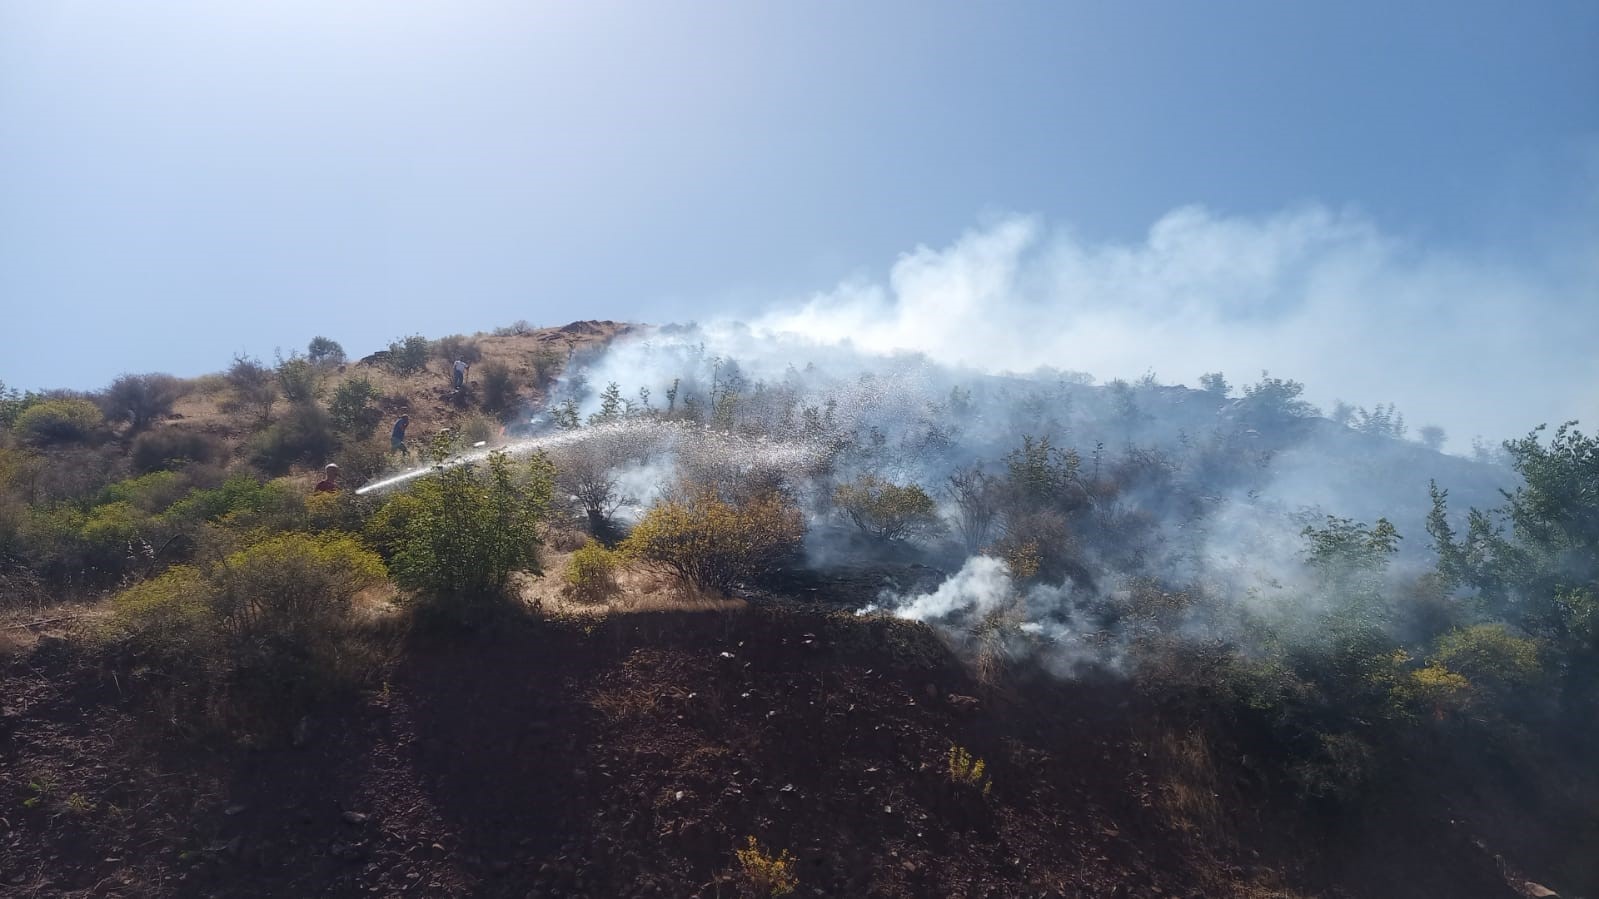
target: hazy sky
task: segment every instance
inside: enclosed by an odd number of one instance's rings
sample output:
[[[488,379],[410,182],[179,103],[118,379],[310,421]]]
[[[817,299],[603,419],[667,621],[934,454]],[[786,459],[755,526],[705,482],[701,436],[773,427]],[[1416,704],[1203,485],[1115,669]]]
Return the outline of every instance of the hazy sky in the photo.
[[[186,375],[223,368],[236,351],[267,357],[325,333],[359,356],[402,334],[468,332],[524,319],[548,325],[585,317],[653,321],[814,314],[860,283],[889,284],[918,253],[950,253],[1025,221],[1064,294],[1028,298],[1031,303],[1071,302],[1070,292],[1161,277],[1170,222],[1189,214],[1227,234],[1322,227],[1306,252],[1347,253],[1351,239],[1387,274],[1351,280],[1362,291],[1398,285],[1450,320],[1448,332],[1558,329],[1559,376],[1599,375],[1599,278],[1599,3],[1325,3],[471,2],[94,3],[12,0],[0,9],[0,376],[18,387],[98,387],[121,371],[164,370]],[[1300,278],[1245,274],[1261,295],[1207,316],[1219,322],[1304,306]],[[1189,230],[1181,254],[1221,269],[1187,304],[1231,290],[1229,244]],[[1205,347],[1165,366],[1165,343],[1106,362],[1192,382]],[[1319,387],[1367,403],[1411,396],[1372,379]],[[1338,295],[1378,329],[1386,296]],[[1228,342],[1205,368],[1255,365],[1247,347]],[[1554,411],[1599,413],[1599,388],[1585,388]],[[1088,281],[1060,279],[1061,255],[1095,261]],[[1441,291],[1477,287],[1470,304],[1450,309]],[[1124,326],[1092,333],[1133,343]],[[1237,264],[1270,264],[1255,246]]]

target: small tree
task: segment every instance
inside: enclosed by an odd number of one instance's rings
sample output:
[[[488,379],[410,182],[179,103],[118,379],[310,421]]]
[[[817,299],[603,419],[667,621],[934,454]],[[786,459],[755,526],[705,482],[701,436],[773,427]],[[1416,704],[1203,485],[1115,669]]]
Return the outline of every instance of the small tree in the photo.
[[[382,419],[382,410],[373,404],[380,394],[366,377],[348,379],[339,385],[329,406],[329,412],[334,426],[340,433],[357,438],[369,436]]]
[[[108,420],[127,421],[134,432],[142,431],[171,412],[173,405],[183,392],[183,382],[170,375],[158,373],[144,374],[126,374],[119,377],[100,395],[100,406]]]
[[[547,513],[551,492],[551,465],[540,456],[520,467],[503,453],[493,453],[485,465],[460,463],[445,467],[416,483],[411,492],[414,498],[403,523],[404,531],[392,567],[396,581],[441,610],[461,617],[484,611],[501,602],[513,571],[538,570],[539,524]],[[451,451],[448,443],[438,440],[432,451],[441,466]]]
[[[835,489],[834,500],[861,532],[874,540],[885,542],[938,535],[943,529],[943,522],[939,519],[933,499],[918,484],[896,485],[867,474],[851,483],[841,485]]]
[[[621,418],[624,411],[624,403],[619,386],[615,381],[608,384],[601,394],[601,406],[599,410],[589,416],[588,423],[594,425],[617,420]]]
[[[317,336],[310,341],[307,348],[306,358],[314,365],[321,366],[335,366],[343,364],[346,360],[345,351],[339,343],[331,339],[321,336]]]

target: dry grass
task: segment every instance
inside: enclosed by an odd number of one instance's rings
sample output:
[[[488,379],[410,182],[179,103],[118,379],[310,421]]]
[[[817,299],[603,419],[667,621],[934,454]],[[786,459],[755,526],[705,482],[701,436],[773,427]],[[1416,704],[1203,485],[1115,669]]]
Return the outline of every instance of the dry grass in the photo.
[[[475,406],[458,407],[452,402],[449,366],[439,357],[429,357],[426,369],[401,376],[381,364],[367,364],[357,361],[363,356],[352,349],[352,359],[341,370],[327,370],[321,383],[324,402],[347,380],[364,377],[372,383],[380,397],[401,397],[407,401],[404,411],[411,417],[410,435],[414,444],[443,429],[461,427],[472,417],[481,414]],[[523,335],[496,336],[481,334],[473,336],[483,356],[474,366],[473,374],[489,361],[503,363],[513,374],[520,404],[534,408],[542,406],[547,398],[533,387],[533,352],[552,348],[564,358],[570,351],[608,342],[631,328],[625,323],[598,322],[572,333],[558,328],[540,328]],[[221,411],[220,406],[229,394],[219,375],[206,375],[192,380],[196,387],[176,402],[173,412],[182,418],[179,426],[237,440],[247,436],[254,422]],[[385,408],[385,418],[378,429],[383,431],[402,410]],[[468,382],[474,391],[481,392],[479,380],[469,376]],[[274,408],[275,416],[285,405],[281,399]]]
[[[565,574],[572,552],[551,551],[546,549],[543,559],[543,576],[536,578],[521,578],[517,585],[521,597],[525,603],[549,617],[592,616],[668,611],[728,612],[743,609],[747,604],[744,600],[686,590],[671,579],[636,565],[623,565],[616,572],[617,589],[614,594],[595,602],[573,598],[565,588]]]
[[[1218,775],[1210,746],[1204,735],[1196,730],[1182,731],[1163,730],[1153,742],[1152,753],[1160,762],[1159,769],[1167,774],[1158,791],[1156,802],[1172,824],[1183,832],[1192,834],[1214,832],[1223,825],[1221,805],[1217,789]]]

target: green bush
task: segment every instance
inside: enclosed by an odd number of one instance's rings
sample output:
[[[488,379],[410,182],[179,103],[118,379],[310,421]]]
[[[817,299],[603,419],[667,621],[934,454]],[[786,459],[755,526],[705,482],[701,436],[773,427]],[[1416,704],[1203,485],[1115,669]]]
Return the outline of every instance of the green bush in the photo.
[[[292,403],[301,404],[311,403],[320,397],[322,375],[317,366],[304,357],[292,354],[289,358],[278,357],[275,371],[277,382],[283,398]]]
[[[216,438],[185,428],[166,426],[143,432],[134,439],[130,449],[130,460],[135,470],[141,472],[150,472],[162,469],[179,467],[188,462],[217,463],[226,458],[226,447]]]
[[[804,518],[788,499],[775,492],[737,504],[726,501],[708,488],[691,488],[683,496],[668,498],[650,509],[621,546],[625,553],[674,576],[684,584],[703,590],[724,591],[760,578],[787,564],[799,548],[804,536]]]
[[[249,443],[249,458],[252,464],[268,474],[279,475],[286,473],[294,464],[322,465],[331,457],[338,443],[330,417],[318,406],[311,404],[295,404],[282,418],[254,437]]]
[[[338,342],[322,336],[316,336],[308,343],[306,357],[312,364],[320,366],[330,365],[334,366],[342,364],[346,361],[346,355],[344,350]]]
[[[383,411],[374,404],[380,393],[366,377],[348,379],[337,387],[329,407],[329,413],[334,427],[342,434],[362,438],[369,436],[383,418]]]
[[[75,399],[50,399],[31,405],[16,418],[13,430],[22,441],[37,446],[47,446],[86,442],[103,425],[103,417],[99,408],[87,400]]]
[[[134,586],[113,597],[103,636],[141,663],[169,675],[164,682],[179,698],[248,711],[255,717],[292,722],[307,701],[359,679],[371,657],[353,636],[353,603],[360,591],[385,582],[383,561],[349,535],[285,533],[263,540],[205,568],[179,566],[154,579]]]
[[[142,660],[169,670],[180,668],[198,669],[204,667],[216,651],[219,626],[212,603],[212,587],[199,569],[187,566],[176,566],[158,577],[130,587],[113,597],[107,623],[109,635],[124,642]]]
[[[190,485],[187,479],[179,473],[170,471],[158,471],[127,479],[109,485],[101,492],[100,503],[127,502],[146,514],[155,514],[161,512],[188,493]]]
[[[411,335],[390,343],[387,352],[386,364],[393,371],[400,374],[408,374],[425,369],[429,357],[430,343],[427,339],[419,335]]]
[[[459,619],[469,619],[494,608],[504,599],[512,572],[538,569],[538,527],[549,507],[552,480],[548,463],[539,459],[518,467],[504,454],[494,453],[485,464],[457,464],[419,480],[410,491],[417,504],[408,508],[403,524],[404,532],[391,564],[397,582],[416,593],[429,609]],[[435,457],[443,460],[447,447],[435,446]]]
[[[570,556],[564,578],[571,595],[583,601],[598,601],[615,593],[618,588],[615,577],[619,564],[618,554],[610,550],[594,539],[590,538]]]
[[[1436,643],[1433,656],[1435,662],[1465,676],[1474,687],[1502,700],[1537,683],[1542,674],[1538,641],[1515,635],[1502,624],[1482,624],[1454,630],[1440,637]]]

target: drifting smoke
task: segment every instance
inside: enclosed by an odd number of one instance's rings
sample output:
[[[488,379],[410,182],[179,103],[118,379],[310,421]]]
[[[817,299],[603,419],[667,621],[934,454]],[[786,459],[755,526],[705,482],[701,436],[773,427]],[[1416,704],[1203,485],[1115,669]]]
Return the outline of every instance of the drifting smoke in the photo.
[[[1012,217],[969,233],[942,250],[920,247],[896,261],[885,283],[855,281],[757,320],[758,329],[876,353],[914,350],[946,364],[996,371],[1055,366],[1132,379],[1150,370],[1183,381],[1223,367],[1236,377],[1267,370],[1306,382],[1310,399],[1326,407],[1337,397],[1365,405],[1390,401],[1411,412],[1413,424],[1440,423],[1462,449],[1476,433],[1496,440],[1521,434],[1537,422],[1589,418],[1599,409],[1599,357],[1590,347],[1599,327],[1599,263],[1590,237],[1580,238],[1572,256],[1522,268],[1416,247],[1384,233],[1362,216],[1315,207],[1264,217],[1225,217],[1192,206],[1173,211],[1154,224],[1142,244],[1094,244],[1047,230],[1039,219]]]
[[[1459,434],[1519,434],[1543,420],[1575,415],[1599,374],[1595,357],[1556,345],[1595,332],[1599,309],[1577,308],[1542,280],[1440,255],[1413,252],[1359,218],[1315,209],[1265,219],[1226,219],[1188,208],[1164,217],[1141,246],[1094,246],[1046,233],[1035,219],[1007,219],[939,251],[919,249],[896,262],[886,285],[851,284],[750,325],[727,321],[646,329],[570,361],[549,399],[571,428],[503,447],[512,454],[547,451],[591,521],[633,520],[675,483],[757,484],[785,489],[808,515],[807,564],[822,573],[910,559],[923,571],[955,572],[936,581],[885,574],[867,596],[834,600],[932,624],[968,649],[980,637],[1068,674],[1086,663],[1113,670],[1139,632],[1247,642],[1261,625],[1313,638],[1336,598],[1308,576],[1302,530],[1334,515],[1369,522],[1386,515],[1403,535],[1390,575],[1410,577],[1430,563],[1424,529],[1430,479],[1450,488],[1454,511],[1497,505],[1511,471],[1321,419],[1308,404],[1272,403],[1273,381],[1246,395],[1163,384],[1154,371],[1229,371],[1241,387],[1260,369],[1309,381],[1307,398],[1402,403],[1417,421],[1440,421]],[[1007,508],[976,542],[937,537],[891,547],[864,539],[834,505],[835,487],[863,477],[924,487],[946,523],[962,515],[951,478],[964,472],[1010,492]],[[1048,510],[1017,493],[1015,453],[1033,440],[1062,479]],[[998,557],[1023,544],[1018,533],[1060,556],[1022,585]],[[1502,302],[1518,308],[1489,327],[1471,316]],[[1520,370],[1458,363],[1478,358],[1516,358]],[[428,472],[425,466],[361,489],[385,489]],[[1548,328],[1556,313],[1574,317],[1578,327]],[[1102,384],[1087,374],[1142,376]]]

